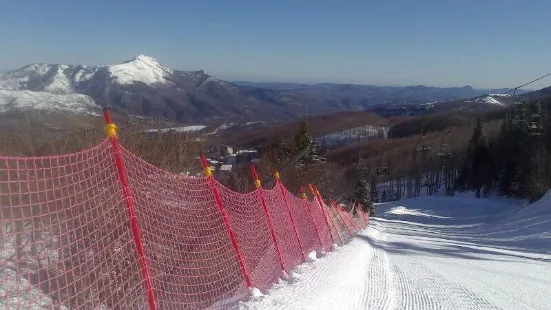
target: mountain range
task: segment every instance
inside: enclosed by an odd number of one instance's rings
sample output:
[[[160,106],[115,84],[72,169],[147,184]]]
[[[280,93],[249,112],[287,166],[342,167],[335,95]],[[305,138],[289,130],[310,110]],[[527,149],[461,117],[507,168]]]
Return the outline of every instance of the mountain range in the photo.
[[[139,116],[162,117],[172,120],[204,124],[225,122],[272,121],[290,121],[309,115],[316,115],[347,110],[364,110],[374,106],[389,105],[417,105],[429,102],[467,99],[489,93],[500,93],[508,90],[487,90],[475,89],[469,86],[446,88],[419,86],[400,87],[344,84],[312,84],[235,82],[223,81],[203,71],[183,71],[167,68],[150,56],[138,55],[132,59],[118,64],[101,66],[50,64],[32,64],[0,76],[0,113],[29,110],[35,110],[83,115],[99,113],[101,106],[108,105],[126,114]]]

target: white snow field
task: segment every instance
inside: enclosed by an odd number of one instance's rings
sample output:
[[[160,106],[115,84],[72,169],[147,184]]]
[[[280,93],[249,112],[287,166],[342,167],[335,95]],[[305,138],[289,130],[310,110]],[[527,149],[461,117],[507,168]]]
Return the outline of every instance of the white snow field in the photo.
[[[517,200],[497,199],[478,199],[464,196],[454,197],[430,196],[376,205],[376,217],[371,219],[370,226],[348,244],[314,261],[298,266],[291,281],[282,281],[272,287],[265,296],[251,298],[235,305],[237,309],[464,309],[551,309],[551,194],[547,194],[539,201],[531,205],[521,205]]]

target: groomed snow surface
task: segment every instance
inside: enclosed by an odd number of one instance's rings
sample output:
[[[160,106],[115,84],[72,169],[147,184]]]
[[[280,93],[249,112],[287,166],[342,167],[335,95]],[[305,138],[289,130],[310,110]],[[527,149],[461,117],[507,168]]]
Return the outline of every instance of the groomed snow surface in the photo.
[[[551,193],[534,204],[522,207],[518,201],[494,198],[490,199],[476,199],[471,196],[449,197],[432,196],[376,205],[377,216],[371,219],[370,226],[348,244],[324,255],[319,259],[302,264],[293,272],[290,281],[280,281],[263,296],[250,298],[235,305],[236,309],[514,309],[551,309]]]

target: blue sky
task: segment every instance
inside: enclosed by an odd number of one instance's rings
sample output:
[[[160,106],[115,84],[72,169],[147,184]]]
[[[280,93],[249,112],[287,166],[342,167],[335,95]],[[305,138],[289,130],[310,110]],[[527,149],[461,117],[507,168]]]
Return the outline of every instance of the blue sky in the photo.
[[[433,0],[339,0],[195,0],[0,0],[0,69],[13,69],[34,62],[78,64],[108,64],[124,61],[138,54],[145,54],[172,68],[188,70],[203,69],[222,78],[267,81],[364,83],[386,85],[414,85],[494,87],[510,87],[551,72],[551,0],[501,0]],[[535,88],[551,85],[551,78],[530,87]]]

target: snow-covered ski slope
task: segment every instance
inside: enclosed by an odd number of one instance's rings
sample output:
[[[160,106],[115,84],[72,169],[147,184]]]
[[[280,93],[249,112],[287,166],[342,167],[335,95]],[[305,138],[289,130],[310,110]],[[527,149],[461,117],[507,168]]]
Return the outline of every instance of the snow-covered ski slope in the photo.
[[[295,279],[277,284],[264,296],[239,303],[235,308],[244,309],[472,309],[551,309],[551,193],[539,201],[523,208],[517,201],[502,199],[478,199],[470,197],[450,197],[432,196],[376,205],[377,216],[371,219],[370,227],[346,245],[313,262],[306,263],[297,267]]]

